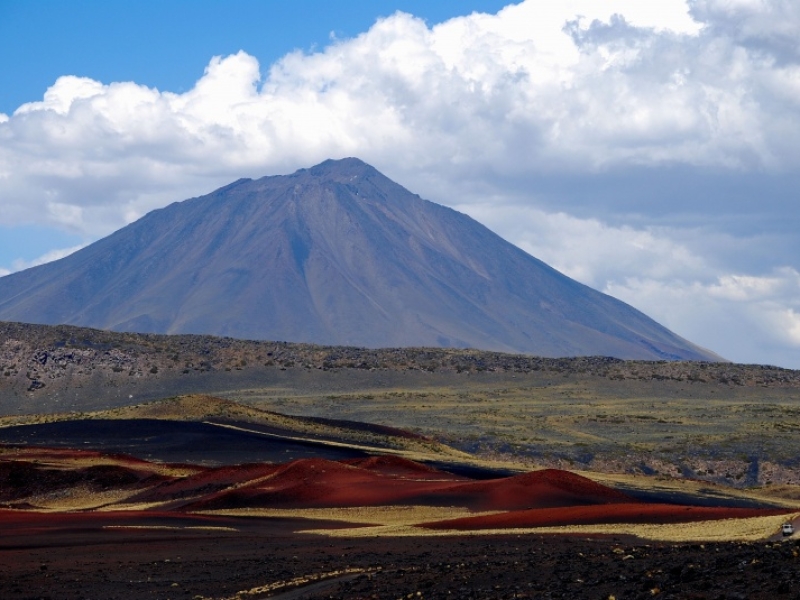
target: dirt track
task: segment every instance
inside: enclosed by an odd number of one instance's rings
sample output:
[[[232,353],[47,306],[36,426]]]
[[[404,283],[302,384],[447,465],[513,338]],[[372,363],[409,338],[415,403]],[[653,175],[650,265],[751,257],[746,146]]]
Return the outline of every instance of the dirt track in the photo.
[[[307,525],[297,520],[231,520],[241,531],[201,529],[68,529],[45,535],[0,537],[0,596],[7,600],[42,598],[63,599],[230,598],[241,592],[312,575],[360,568],[365,571],[300,588],[273,586],[275,597],[343,599],[410,598],[446,599],[509,598],[622,599],[653,598],[740,599],[795,598],[800,542],[736,543],[695,545],[647,544],[624,537],[512,536],[446,538],[334,539],[291,533]],[[244,595],[240,598],[265,598],[261,594]]]

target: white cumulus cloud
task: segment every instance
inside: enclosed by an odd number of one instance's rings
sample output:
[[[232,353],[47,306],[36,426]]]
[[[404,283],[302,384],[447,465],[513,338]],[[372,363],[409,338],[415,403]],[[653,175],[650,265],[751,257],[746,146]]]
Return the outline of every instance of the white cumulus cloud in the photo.
[[[797,197],[800,127],[800,8],[784,0],[564,0],[526,0],[493,14],[474,14],[431,26],[409,14],[395,13],[352,39],[336,40],[317,53],[294,52],[267,66],[246,52],[212,58],[193,88],[183,93],[161,91],[132,82],[100,82],[73,74],[62,75],[38,100],[0,117],[0,221],[6,225],[37,223],[97,238],[169,202],[203,193],[239,177],[290,172],[331,157],[358,156],[427,198],[495,217],[498,232],[579,279],[621,295],[654,316],[678,314],[660,309],[658,288],[677,301],[682,293],[702,310],[715,311],[722,306],[750,307],[762,316],[753,320],[788,354],[794,351],[797,308],[783,283],[763,297],[753,291],[773,278],[786,279],[783,268],[800,269],[799,259],[770,257],[763,243],[799,251]],[[696,322],[683,313],[669,322],[690,339]],[[764,189],[752,190],[739,182],[766,181]],[[746,256],[735,251],[743,245],[753,250]]]
[[[764,22],[798,23],[794,10],[777,10],[786,3],[741,3],[664,1],[654,5],[631,0],[551,2],[528,0],[492,15],[474,14],[431,27],[403,12],[377,22],[370,30],[353,39],[336,41],[319,53],[291,53],[263,72],[256,59],[245,53],[213,58],[193,88],[182,94],[162,92],[129,82],[103,83],[70,75],[59,78],[39,102],[26,103],[0,125],[0,164],[4,193],[19,210],[3,207],[5,222],[43,215],[51,224],[61,223],[63,213],[46,207],[66,205],[87,208],[78,224],[67,217],[65,225],[88,229],[112,226],[108,205],[116,206],[116,226],[128,215],[137,215],[187,191],[194,193],[243,173],[254,175],[302,166],[327,157],[356,154],[400,173],[428,172],[446,181],[464,171],[524,178],[550,171],[582,172],[638,165],[654,166],[676,164],[735,169],[793,169],[800,156],[789,147],[800,132],[799,108],[800,66],[745,42],[765,28]]]
[[[609,285],[605,291],[634,305],[647,307],[651,316],[701,345],[713,347],[714,351],[729,359],[739,362],[754,362],[800,369],[800,273],[793,269],[785,268],[761,277],[745,276],[731,274],[722,276],[715,282],[708,283],[688,280],[658,280],[632,277]]]
[[[5,269],[0,266],[0,276],[55,261],[70,255],[86,246],[86,244],[80,244],[73,247],[56,249],[49,251],[42,255],[32,260],[15,260],[10,269]]]
[[[734,251],[745,254],[763,243],[763,239],[741,240],[709,236],[701,229],[688,232],[657,228],[639,228],[628,225],[614,226],[595,219],[582,219],[562,213],[549,213],[531,208],[487,205],[457,206],[528,252],[581,282],[628,302],[679,334],[728,358],[740,362],[758,362],[800,368],[800,272],[791,266],[776,267],[763,274],[737,273],[735,261],[721,259],[709,252],[709,248],[734,246]]]

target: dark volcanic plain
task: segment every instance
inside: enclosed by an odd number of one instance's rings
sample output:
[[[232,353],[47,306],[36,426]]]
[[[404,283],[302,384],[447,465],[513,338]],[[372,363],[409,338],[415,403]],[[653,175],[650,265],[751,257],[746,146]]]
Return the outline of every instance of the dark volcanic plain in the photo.
[[[387,538],[350,540],[291,533],[303,525],[292,520],[254,521],[235,532],[105,531],[67,531],[51,534],[44,545],[39,537],[3,535],[0,548],[3,573],[0,577],[2,597],[9,600],[50,598],[61,600],[96,598],[125,600],[198,598],[369,599],[530,599],[539,598],[582,599],[767,600],[797,597],[798,543],[790,542],[678,544],[648,543],[625,537],[514,535],[426,538]],[[337,573],[341,575],[313,584],[314,576]],[[246,593],[272,584],[274,592]],[[312,583],[299,588],[290,584],[311,579]]]

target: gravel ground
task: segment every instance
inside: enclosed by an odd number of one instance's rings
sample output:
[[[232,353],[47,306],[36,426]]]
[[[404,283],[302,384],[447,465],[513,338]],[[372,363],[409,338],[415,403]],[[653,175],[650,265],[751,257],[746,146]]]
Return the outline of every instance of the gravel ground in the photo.
[[[530,535],[423,538],[338,539],[294,533],[308,524],[298,520],[247,519],[231,521],[240,531],[204,530],[70,529],[14,536],[0,534],[0,598],[7,600],[36,599],[166,599],[233,598],[239,592],[263,589],[239,598],[324,599],[501,599],[520,598],[609,599],[669,598],[676,599],[764,599],[800,597],[796,584],[800,560],[800,539],[754,543],[675,544],[649,543],[627,537],[543,536]],[[281,585],[300,578],[313,580],[305,585]],[[339,573],[320,581],[314,576]]]

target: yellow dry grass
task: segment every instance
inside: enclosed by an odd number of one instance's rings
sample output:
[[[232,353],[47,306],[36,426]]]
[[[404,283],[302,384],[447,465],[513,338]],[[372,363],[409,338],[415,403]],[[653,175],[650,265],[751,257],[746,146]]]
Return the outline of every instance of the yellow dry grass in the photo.
[[[741,519],[728,519],[676,524],[636,524],[584,525],[532,528],[489,529],[473,531],[451,530],[432,530],[415,527],[410,524],[388,524],[383,526],[340,529],[323,529],[307,530],[302,533],[348,538],[379,537],[430,537],[453,536],[547,534],[616,535],[632,535],[646,540],[682,543],[693,542],[750,541],[765,540],[779,533],[782,523],[800,517],[800,512],[789,515],[770,516]]]
[[[109,525],[107,526],[103,526],[102,529],[109,530],[153,530],[158,531],[162,530],[167,531],[184,531],[188,530],[197,531],[217,531],[238,532],[239,530],[233,527],[219,526],[169,526],[147,525]]]
[[[83,419],[104,420],[151,419],[203,422],[210,425],[242,430],[270,437],[280,437],[292,441],[310,441],[310,435],[341,440],[323,442],[332,446],[349,448],[376,453],[389,453],[415,460],[437,459],[468,460],[470,455],[429,439],[397,436],[345,428],[336,425],[313,421],[262,409],[207,395],[196,394],[163,399],[142,404],[92,412],[0,417],[0,428],[22,425],[38,424]],[[295,433],[295,436],[280,436],[241,426],[241,422],[271,426]],[[318,438],[314,438],[315,443],[321,443]],[[233,425],[228,421],[234,421],[238,425]]]
[[[592,472],[574,470],[573,472],[588,478],[600,484],[624,491],[629,490],[638,490],[654,494],[683,494],[698,498],[715,499],[723,503],[730,500],[748,500],[772,505],[776,507],[800,508],[800,486],[773,486],[762,488],[738,489],[703,481],[625,474]]]
[[[393,455],[415,461],[423,461],[433,459],[442,459],[444,455],[451,459],[457,458],[468,460],[472,458],[470,455],[444,447],[447,450],[433,452],[423,449],[418,445],[409,444],[411,449],[390,449],[354,443],[331,441],[326,441],[325,446],[329,447],[361,451],[375,455]],[[244,427],[227,424],[204,421],[205,424],[266,437],[279,437],[286,442],[307,443],[320,443],[319,440],[302,436],[279,436]]]
[[[100,506],[95,509],[98,512],[111,512],[134,511],[152,511],[161,509],[168,510],[171,503],[172,502],[167,500],[163,501],[149,502],[127,502],[124,497],[119,503],[115,504]],[[187,500],[191,500],[191,498],[187,498]]]
[[[55,512],[62,512],[96,510],[112,504],[123,501],[132,495],[132,491],[122,490],[99,491],[80,486],[63,490],[50,494],[28,497],[27,502],[38,509]]]
[[[68,470],[99,466],[117,466],[149,474],[155,474],[170,477],[187,477],[203,471],[201,467],[193,467],[189,465],[174,465],[156,462],[148,462],[133,460],[123,457],[119,458],[112,455],[95,455],[90,452],[70,454],[68,450],[63,456],[58,456],[58,450],[31,447],[27,448],[0,448],[0,460],[30,462],[42,468]]]
[[[502,511],[473,512],[468,509],[460,507],[400,506],[373,506],[371,507],[321,508],[315,509],[228,509],[198,512],[198,514],[245,517],[300,518],[312,520],[331,521],[364,525],[381,526],[409,526],[426,522],[465,517],[491,515]]]

